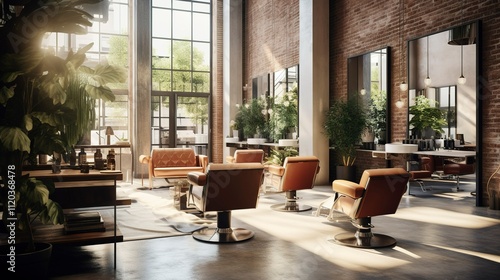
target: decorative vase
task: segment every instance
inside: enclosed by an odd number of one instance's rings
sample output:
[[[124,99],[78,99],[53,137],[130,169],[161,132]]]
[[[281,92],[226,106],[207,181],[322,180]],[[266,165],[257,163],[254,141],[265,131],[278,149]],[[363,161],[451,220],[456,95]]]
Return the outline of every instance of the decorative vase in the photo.
[[[232,136],[235,137],[239,138],[239,131],[237,130],[232,130]]]

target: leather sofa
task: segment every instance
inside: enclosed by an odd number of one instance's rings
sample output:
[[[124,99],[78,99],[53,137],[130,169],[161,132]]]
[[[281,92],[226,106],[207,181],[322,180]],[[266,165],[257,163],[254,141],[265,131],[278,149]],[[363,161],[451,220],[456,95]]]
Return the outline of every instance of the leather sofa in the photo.
[[[154,148],[149,156],[147,155],[141,155],[139,158],[140,163],[148,163],[149,187],[151,190],[153,186],[153,178],[163,178],[167,179],[180,178],[187,178],[187,174],[194,171],[201,172],[205,172],[206,168],[208,165],[208,157],[204,155],[196,155],[193,149],[189,148]]]

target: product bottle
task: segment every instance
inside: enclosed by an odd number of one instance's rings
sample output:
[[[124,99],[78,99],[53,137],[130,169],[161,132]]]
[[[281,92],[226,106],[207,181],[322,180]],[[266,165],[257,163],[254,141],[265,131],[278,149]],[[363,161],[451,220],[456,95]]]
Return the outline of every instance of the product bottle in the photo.
[[[107,169],[110,170],[115,170],[115,154],[114,149],[110,149],[110,150],[107,156]]]
[[[86,152],[85,153],[84,148],[81,148],[81,150],[78,157],[78,164],[81,165],[82,165],[87,163]]]
[[[95,154],[94,152],[94,157],[95,169],[99,170],[104,169],[104,164],[102,156],[102,154],[99,148],[97,148]]]
[[[75,166],[76,164],[77,159],[76,154],[74,147],[72,147],[70,152],[69,159],[70,166]]]

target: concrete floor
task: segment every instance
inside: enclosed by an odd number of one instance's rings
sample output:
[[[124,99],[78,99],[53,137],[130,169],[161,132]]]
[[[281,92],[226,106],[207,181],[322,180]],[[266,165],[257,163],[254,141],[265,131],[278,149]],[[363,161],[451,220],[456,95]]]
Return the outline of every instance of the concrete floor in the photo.
[[[113,245],[98,245],[79,247],[56,247],[53,254],[50,274],[52,279],[297,279],[500,279],[500,211],[475,206],[475,198],[469,194],[475,189],[473,184],[464,184],[462,192],[451,192],[451,183],[428,183],[434,190],[423,193],[416,184],[411,187],[411,195],[404,196],[396,215],[375,217],[371,220],[375,226],[372,232],[387,234],[397,239],[398,243],[394,248],[372,249],[358,249],[337,245],[327,241],[338,233],[347,231],[354,232],[354,227],[349,223],[330,223],[323,217],[314,217],[310,211],[298,213],[283,213],[270,210],[269,205],[285,200],[282,194],[270,193],[260,196],[258,209],[233,211],[233,227],[242,227],[255,231],[255,238],[241,243],[216,245],[196,241],[190,235],[119,243],[117,247],[117,269],[113,270]],[[332,195],[331,186],[317,186],[312,191],[300,191],[298,196],[303,196],[303,202],[314,206],[313,211],[317,209],[319,202]]]

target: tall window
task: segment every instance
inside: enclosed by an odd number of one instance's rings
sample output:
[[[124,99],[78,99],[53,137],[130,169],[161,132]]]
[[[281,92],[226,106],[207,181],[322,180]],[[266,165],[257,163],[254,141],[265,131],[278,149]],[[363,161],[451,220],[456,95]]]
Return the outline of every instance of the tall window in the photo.
[[[152,0],[152,109],[152,146],[168,147],[191,146],[199,153],[206,154],[208,145],[209,101],[211,82],[211,0]]]
[[[104,0],[97,4],[86,4],[81,7],[94,17],[92,26],[87,28],[87,34],[83,35],[79,35],[59,33],[48,34],[43,43],[44,47],[52,50],[59,56],[65,58],[70,50],[74,52],[92,43],[92,47],[86,53],[87,60],[83,64],[87,66],[94,67],[100,63],[107,63],[128,69],[129,65],[128,56],[128,47],[129,9],[128,0]],[[107,126],[111,126],[116,136],[112,138],[112,142],[116,141],[120,138],[129,138],[128,125],[128,96],[129,92],[127,83],[121,84],[107,84],[112,90],[115,96],[115,102],[110,102],[96,101],[95,108],[95,124],[91,131],[89,136],[91,144],[105,144],[106,140],[105,131]]]

